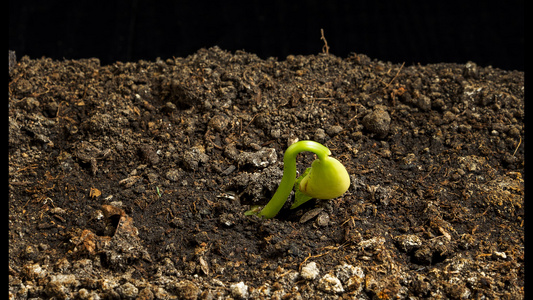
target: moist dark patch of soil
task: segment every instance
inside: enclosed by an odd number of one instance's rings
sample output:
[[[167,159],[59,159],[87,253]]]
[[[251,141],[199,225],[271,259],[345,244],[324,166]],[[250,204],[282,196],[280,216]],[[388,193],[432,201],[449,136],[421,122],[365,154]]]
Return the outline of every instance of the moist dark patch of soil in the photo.
[[[43,298],[66,299],[216,299],[237,298],[310,299],[386,299],[415,297],[462,299],[522,299],[524,294],[524,73],[466,64],[402,65],[373,60],[359,53],[344,59],[328,54],[262,60],[253,54],[242,52],[231,53],[214,47],[184,58],[100,65],[98,59],[56,61],[24,57],[10,65],[9,86],[9,291],[11,299]],[[293,141],[311,139],[326,145],[351,173],[352,186],[344,196],[330,200],[312,200],[295,210],[290,210],[291,198],[277,217],[266,221],[243,213],[253,205],[267,203],[281,180],[284,151]],[[314,155],[304,153],[297,158],[300,172],[310,165]]]

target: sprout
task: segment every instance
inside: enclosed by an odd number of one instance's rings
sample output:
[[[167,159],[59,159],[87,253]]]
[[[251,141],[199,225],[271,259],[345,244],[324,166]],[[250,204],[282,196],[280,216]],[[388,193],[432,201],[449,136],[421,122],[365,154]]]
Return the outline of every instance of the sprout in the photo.
[[[272,218],[280,211],[289,196],[291,191],[294,187],[296,191],[295,196],[295,201],[291,208],[295,208],[313,198],[322,199],[329,199],[338,197],[345,193],[349,187],[350,183],[349,174],[343,165],[337,160],[329,156],[331,152],[328,148],[319,143],[312,141],[301,141],[291,145],[286,151],[284,155],[284,173],[280,185],[270,201],[261,211],[254,209],[246,212],[247,215],[256,214],[264,218]],[[297,180],[296,175],[296,156],[302,151],[307,151],[315,153],[318,157],[306,171]]]

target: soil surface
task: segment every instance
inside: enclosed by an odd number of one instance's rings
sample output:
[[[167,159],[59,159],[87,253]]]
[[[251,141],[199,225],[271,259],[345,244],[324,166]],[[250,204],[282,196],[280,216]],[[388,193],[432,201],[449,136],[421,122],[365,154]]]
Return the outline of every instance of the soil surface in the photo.
[[[229,53],[214,46],[187,57],[101,65],[98,59],[56,61],[23,57],[9,66],[9,299],[418,299],[521,299],[524,295],[524,73],[468,64],[401,65],[374,60],[358,53],[343,59],[330,54],[263,59],[246,52]],[[326,145],[351,173],[351,187],[342,197],[330,200],[312,200],[290,211],[291,198],[277,217],[269,220],[244,215],[251,205],[266,204],[281,181],[284,151],[292,142],[311,139]],[[298,156],[300,173],[315,159],[309,152]]]

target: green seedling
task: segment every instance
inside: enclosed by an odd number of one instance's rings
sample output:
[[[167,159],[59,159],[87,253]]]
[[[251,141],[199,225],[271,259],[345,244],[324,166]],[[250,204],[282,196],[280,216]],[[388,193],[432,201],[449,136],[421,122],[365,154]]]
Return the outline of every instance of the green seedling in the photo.
[[[256,207],[246,212],[246,215],[256,214],[264,218],[270,218],[275,217],[287,200],[294,186],[295,189],[295,199],[294,203],[290,208],[293,209],[313,198],[320,199],[330,199],[338,197],[345,193],[348,189],[350,185],[350,180],[348,172],[342,164],[337,159],[330,157],[331,151],[326,147],[319,143],[312,141],[301,141],[291,145],[286,151],[284,155],[284,170],[281,182],[277,190],[271,199],[264,208],[260,210]],[[296,158],[299,153],[306,151],[316,153],[317,159],[312,164],[299,178],[296,178]]]

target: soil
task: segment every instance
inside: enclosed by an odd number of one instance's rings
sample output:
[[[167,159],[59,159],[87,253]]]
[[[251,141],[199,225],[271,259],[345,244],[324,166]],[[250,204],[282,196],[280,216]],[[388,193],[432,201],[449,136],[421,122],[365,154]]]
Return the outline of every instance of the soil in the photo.
[[[468,64],[405,65],[382,62],[357,53],[343,59],[327,53],[264,60],[245,52],[230,53],[214,46],[184,58],[100,65],[98,58],[59,61],[23,57],[9,66],[9,299],[418,299],[520,299],[524,297],[524,73]],[[333,200],[312,200],[290,211],[291,198],[277,217],[267,220],[243,214],[253,205],[268,203],[282,176],[284,150],[294,141],[311,139],[326,145],[348,170],[352,183],[347,193]],[[312,163],[314,155],[305,152],[297,158],[300,173]]]

